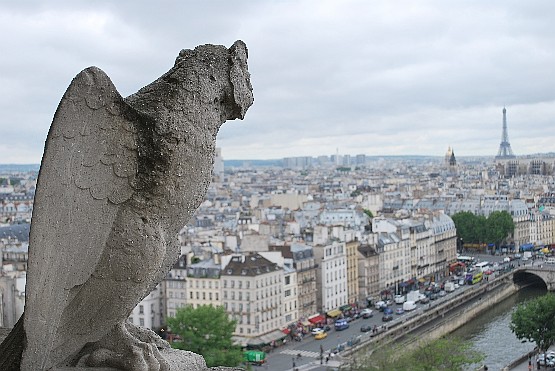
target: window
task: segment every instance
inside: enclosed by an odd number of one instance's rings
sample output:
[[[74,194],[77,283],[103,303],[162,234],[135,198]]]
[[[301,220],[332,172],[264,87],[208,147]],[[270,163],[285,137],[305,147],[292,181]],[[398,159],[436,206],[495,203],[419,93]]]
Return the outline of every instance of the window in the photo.
[[[139,314],[144,314],[144,307],[145,306],[141,305],[139,307]]]
[[[289,285],[290,283],[290,276],[286,276],[285,278],[284,276],[285,284],[285,285]]]

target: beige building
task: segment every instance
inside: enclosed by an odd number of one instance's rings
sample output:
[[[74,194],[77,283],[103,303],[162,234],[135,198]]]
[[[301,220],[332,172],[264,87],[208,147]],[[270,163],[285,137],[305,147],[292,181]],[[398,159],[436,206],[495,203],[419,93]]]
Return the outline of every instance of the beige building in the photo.
[[[282,268],[257,253],[252,253],[247,255],[237,254],[222,257],[221,289],[222,293],[221,302],[231,318],[237,320],[236,335],[243,338],[251,339],[246,342],[252,344],[258,339],[262,342],[274,340],[269,337],[262,339],[263,335],[275,334],[276,339],[280,337],[276,332],[285,328],[283,313],[284,293],[283,289],[284,277],[284,272]]]
[[[222,306],[221,295],[221,287],[220,283],[221,267],[218,254],[214,254],[212,258],[198,262],[187,267],[187,292],[186,296],[187,304],[196,308],[203,305]]]
[[[352,239],[348,238],[345,245],[346,249],[347,269],[347,303],[352,304],[358,302],[359,298],[359,288],[358,265],[358,247],[360,246],[360,242],[353,235]]]
[[[374,248],[367,244],[365,244],[358,247],[358,277],[359,303],[363,304],[366,302],[370,302],[379,297],[380,290],[379,269],[379,256]]]
[[[295,321],[298,320],[306,321],[311,316],[317,313],[317,304],[316,292],[317,288],[316,281],[316,274],[317,268],[312,247],[301,243],[294,243],[289,246],[272,246],[272,250],[281,251],[284,257],[291,259],[293,267],[296,273],[297,297],[297,317],[292,319]],[[286,317],[286,323],[290,322]]]

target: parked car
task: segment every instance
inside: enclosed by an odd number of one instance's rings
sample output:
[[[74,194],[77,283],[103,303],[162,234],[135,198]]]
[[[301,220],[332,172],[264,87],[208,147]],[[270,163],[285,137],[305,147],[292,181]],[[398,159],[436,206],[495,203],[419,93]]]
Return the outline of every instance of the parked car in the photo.
[[[538,355],[537,360],[541,367],[542,366],[555,367],[555,354],[552,352],[548,352],[547,354],[543,354],[543,353]]]
[[[325,339],[327,337],[327,333],[323,331],[319,333],[314,336],[315,339],[318,340]]]
[[[362,317],[362,318],[366,319],[372,317],[373,315],[373,311],[371,309],[367,308],[365,309],[363,309],[360,314]]]
[[[382,321],[384,322],[388,322],[393,320],[393,316],[390,314],[384,314],[383,318],[382,316]]]
[[[440,297],[444,297],[446,295],[446,291],[442,290],[440,292],[439,290],[438,296]]]
[[[421,304],[425,304],[429,303],[430,300],[428,296],[426,296],[422,298],[421,297],[420,302]]]
[[[401,307],[397,307],[399,308],[396,308],[395,312],[397,315],[401,315],[405,313],[404,309]]]
[[[383,311],[384,313],[384,315],[388,315],[389,313],[389,315],[393,314],[393,310],[391,308],[387,307],[385,307]]]
[[[404,295],[395,295],[394,300],[396,304],[403,304],[405,301],[406,300]]]
[[[362,325],[360,331],[363,332],[368,332],[372,330],[372,326],[370,325]]]
[[[430,300],[434,300],[438,299],[438,294],[436,293],[432,293],[429,297]]]
[[[325,332],[323,328],[316,328],[312,329],[311,333],[312,335],[316,335],[320,333]]]

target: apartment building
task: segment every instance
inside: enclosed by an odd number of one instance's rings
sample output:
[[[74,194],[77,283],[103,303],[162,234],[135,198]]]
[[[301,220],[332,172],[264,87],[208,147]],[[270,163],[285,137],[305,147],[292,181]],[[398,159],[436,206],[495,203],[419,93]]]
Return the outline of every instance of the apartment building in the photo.
[[[200,261],[187,267],[187,291],[186,296],[187,304],[197,308],[203,305],[222,306],[221,295],[221,287],[220,282],[221,270],[220,255],[214,254],[211,258]]]
[[[221,289],[223,305],[231,318],[237,320],[237,325],[235,335],[248,338],[255,338],[272,332],[277,329],[285,329],[285,322],[283,314],[284,293],[283,289],[284,279],[284,269],[257,253],[235,254],[222,257]]]
[[[333,241],[327,244],[314,246],[314,255],[319,268],[317,271],[317,308],[319,312],[325,312],[333,317],[339,314],[335,310],[344,305],[348,304],[347,281],[347,259],[345,242]]]

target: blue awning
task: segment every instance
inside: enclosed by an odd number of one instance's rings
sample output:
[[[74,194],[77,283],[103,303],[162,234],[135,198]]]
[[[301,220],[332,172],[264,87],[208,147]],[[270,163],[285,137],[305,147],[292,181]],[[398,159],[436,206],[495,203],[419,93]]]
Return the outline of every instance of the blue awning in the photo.
[[[532,250],[534,245],[531,243],[527,244],[524,244],[520,246],[520,249],[523,251]]]

